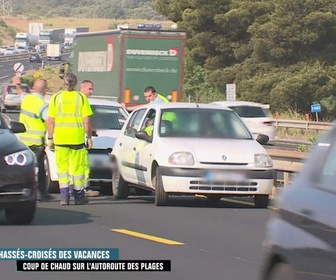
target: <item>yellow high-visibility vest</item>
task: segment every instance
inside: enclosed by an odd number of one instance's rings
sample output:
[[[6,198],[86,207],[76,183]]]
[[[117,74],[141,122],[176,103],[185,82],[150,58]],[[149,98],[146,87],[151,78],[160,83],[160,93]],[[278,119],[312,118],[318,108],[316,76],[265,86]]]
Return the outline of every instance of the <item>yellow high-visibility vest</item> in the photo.
[[[21,103],[21,110],[19,118],[19,121],[23,123],[26,128],[26,132],[19,134],[19,138],[25,145],[30,146],[35,145],[40,146],[44,144],[44,140],[46,132],[46,125],[42,117],[42,112],[48,105],[43,99],[33,94],[27,94],[23,99]]]
[[[49,116],[55,119],[54,134],[53,136],[55,145],[77,145],[85,143],[85,131],[83,122],[83,118],[87,117],[92,115],[92,110],[88,101],[87,97],[83,94],[77,91],[62,91],[52,96],[49,106],[48,112],[48,116]]]

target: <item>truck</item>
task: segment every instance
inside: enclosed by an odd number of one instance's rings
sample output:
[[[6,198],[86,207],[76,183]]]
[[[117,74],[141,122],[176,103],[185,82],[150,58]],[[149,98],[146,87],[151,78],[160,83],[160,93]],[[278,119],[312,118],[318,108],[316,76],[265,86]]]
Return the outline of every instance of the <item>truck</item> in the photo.
[[[75,28],[69,28],[65,29],[65,37],[64,44],[65,46],[69,46],[73,45],[75,35],[78,33],[87,32],[89,32],[89,27],[77,27]]]
[[[29,23],[29,33],[37,36],[38,37],[40,32],[43,28],[43,23]]]
[[[17,49],[18,47],[22,48],[27,48],[30,46],[35,46],[38,42],[38,36],[28,33],[17,33],[15,37],[15,41],[14,45]]]
[[[69,69],[77,75],[79,81],[87,79],[93,81],[95,90],[94,95],[95,97],[108,99],[124,103],[128,105],[136,105],[146,103],[143,92],[147,86],[153,86],[160,94],[165,96],[172,102],[180,102],[183,98],[184,52],[186,33],[181,31],[159,30],[118,29],[105,31],[81,33],[76,34],[74,47],[69,58]]]
[[[60,43],[56,43],[54,44],[50,43],[48,44],[47,45],[47,49],[46,53],[47,55],[47,59],[48,61],[52,60],[56,60],[61,61],[62,59],[62,45]]]
[[[39,35],[39,39],[38,41],[40,45],[46,45],[50,43],[53,44],[63,44],[64,42],[64,37],[65,29],[63,28],[56,28],[54,29],[44,29],[40,31]]]

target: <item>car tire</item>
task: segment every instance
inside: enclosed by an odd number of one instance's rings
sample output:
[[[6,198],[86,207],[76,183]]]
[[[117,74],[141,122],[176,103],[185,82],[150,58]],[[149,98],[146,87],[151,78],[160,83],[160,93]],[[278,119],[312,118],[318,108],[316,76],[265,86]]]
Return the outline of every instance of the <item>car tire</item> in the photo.
[[[294,280],[295,278],[294,272],[290,266],[291,265],[289,265],[285,263],[278,263],[272,268],[267,278],[267,280],[285,280],[283,279],[290,280]]]
[[[33,202],[27,202],[15,208],[5,209],[5,213],[6,217],[8,223],[12,225],[26,225],[31,224],[34,218],[36,209],[36,201],[31,201]]]
[[[113,197],[116,199],[127,199],[128,196],[130,192],[130,188],[128,184],[124,179],[120,173],[119,169],[116,164],[116,166],[114,170],[113,168],[112,179],[112,187]]]
[[[153,178],[155,190],[155,205],[158,206],[162,206],[167,205],[169,195],[165,192],[163,184],[161,172],[159,167],[157,167],[155,177]]]
[[[254,199],[255,201],[255,207],[258,208],[267,208],[269,204],[269,195],[255,195]]]
[[[47,156],[45,156],[44,163],[45,170],[46,176],[46,188],[47,192],[52,193],[59,193],[59,182],[57,181],[52,181],[51,179],[50,170],[50,166],[48,161]]]

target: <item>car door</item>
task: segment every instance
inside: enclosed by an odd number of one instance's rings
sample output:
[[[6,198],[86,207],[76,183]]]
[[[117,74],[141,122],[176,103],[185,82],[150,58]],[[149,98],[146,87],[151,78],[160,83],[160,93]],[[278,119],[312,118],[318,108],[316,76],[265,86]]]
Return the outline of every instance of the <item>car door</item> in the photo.
[[[115,145],[117,145],[119,150],[118,155],[118,160],[120,163],[121,173],[126,181],[134,183],[137,183],[136,171],[138,167],[135,160],[135,148],[137,140],[135,137],[135,133],[139,128],[142,120],[147,109],[140,109],[133,113],[126,125],[123,135],[116,140]]]
[[[142,121],[140,128],[140,130],[146,131],[150,131],[152,134],[152,142],[144,141],[146,140],[137,139],[133,148],[135,152],[135,161],[137,166],[136,173],[136,177],[139,184],[144,186],[151,187],[152,186],[151,177],[151,167],[153,159],[153,145],[155,145],[156,136],[154,130],[156,119],[156,109],[150,109],[147,113],[145,117]]]

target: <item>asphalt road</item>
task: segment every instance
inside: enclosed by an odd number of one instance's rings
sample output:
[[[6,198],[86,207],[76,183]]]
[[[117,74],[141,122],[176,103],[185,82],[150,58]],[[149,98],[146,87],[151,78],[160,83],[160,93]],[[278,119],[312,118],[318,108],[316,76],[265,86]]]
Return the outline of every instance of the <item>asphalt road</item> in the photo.
[[[30,70],[35,69],[39,69],[42,65],[42,63],[38,63],[34,62],[30,63],[28,58],[26,59],[18,59],[7,61],[1,61],[0,59],[0,84],[3,83],[8,83],[15,74],[14,68],[13,68],[15,63],[21,62],[24,66],[24,72]],[[59,64],[62,62],[56,61],[48,61],[44,56],[43,61],[44,65],[52,65]],[[67,60],[69,55],[70,54],[63,54],[63,60]]]
[[[102,196],[91,199],[90,204],[78,206],[59,206],[59,196],[55,194],[55,201],[39,203],[34,223],[30,226],[5,226],[4,214],[0,214],[1,233],[0,238],[1,247],[40,248],[55,248],[59,247],[80,248],[119,248],[119,256],[121,260],[172,260],[172,272],[27,272],[16,272],[15,261],[0,261],[1,279],[49,280],[56,279],[113,279],[185,279],[202,280],[206,279],[217,280],[255,280],[259,279],[263,255],[262,243],[264,238],[265,224],[272,210],[268,209],[255,209],[251,206],[234,202],[230,199],[221,201],[218,207],[209,206],[206,199],[194,197],[177,197],[172,201],[172,206],[162,207],[154,206],[154,197],[133,197],[127,200],[114,201],[109,197]],[[151,239],[158,237],[182,243],[179,245],[169,245]],[[129,230],[133,236],[117,232],[121,229]],[[146,239],[138,237],[139,233],[150,235]]]

